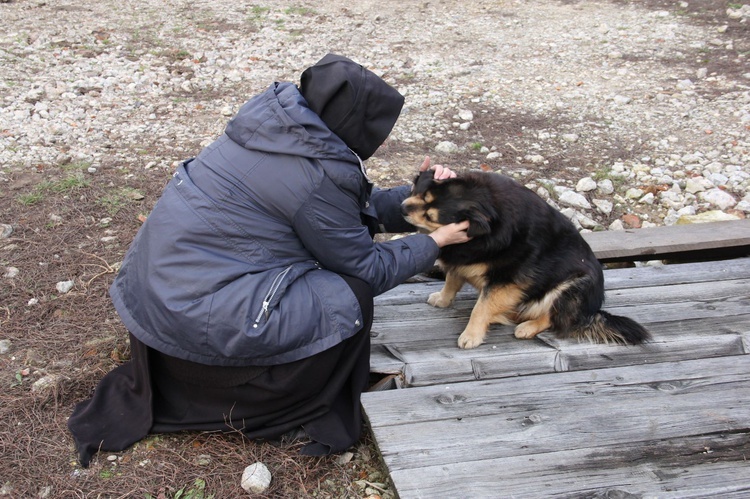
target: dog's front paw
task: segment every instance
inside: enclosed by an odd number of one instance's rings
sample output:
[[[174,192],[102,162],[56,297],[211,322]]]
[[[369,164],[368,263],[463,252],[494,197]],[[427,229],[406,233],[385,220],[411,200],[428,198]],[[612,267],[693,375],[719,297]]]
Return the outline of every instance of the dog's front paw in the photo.
[[[428,298],[427,303],[432,306],[440,308],[447,308],[452,304],[452,300],[445,299],[442,292],[436,292],[431,294]]]
[[[459,348],[466,349],[472,349],[477,347],[484,342],[484,334],[476,334],[465,330],[458,338],[458,344]]]

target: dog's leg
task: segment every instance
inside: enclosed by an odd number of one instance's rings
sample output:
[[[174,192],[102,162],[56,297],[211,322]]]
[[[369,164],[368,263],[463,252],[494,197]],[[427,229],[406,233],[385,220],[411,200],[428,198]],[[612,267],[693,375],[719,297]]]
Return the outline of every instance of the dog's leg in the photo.
[[[465,349],[474,348],[482,344],[491,323],[500,322],[506,324],[513,324],[510,317],[514,315],[518,303],[523,295],[522,290],[513,284],[482,291],[472,312],[468,323],[458,340],[458,347]]]
[[[551,326],[550,316],[546,314],[535,319],[526,321],[518,325],[515,329],[515,337],[521,339],[531,339],[541,332],[547,329]]]
[[[458,339],[458,346],[463,349],[472,349],[477,347],[483,343],[490,324],[490,320],[492,315],[487,305],[487,301],[484,297],[484,293],[481,293],[471,313],[470,319],[466,327]]]
[[[446,273],[446,278],[445,283],[441,291],[433,293],[429,296],[427,302],[432,306],[440,308],[445,308],[450,306],[455,298],[456,295],[464,285],[465,279],[454,271],[448,270]]]

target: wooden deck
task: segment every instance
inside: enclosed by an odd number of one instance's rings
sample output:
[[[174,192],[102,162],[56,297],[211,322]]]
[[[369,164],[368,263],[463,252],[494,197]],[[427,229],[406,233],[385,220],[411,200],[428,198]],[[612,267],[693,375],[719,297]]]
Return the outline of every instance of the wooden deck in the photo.
[[[387,385],[404,388],[365,393],[362,402],[375,438],[401,499],[444,497],[750,497],[750,354],[750,279],[750,258],[606,270],[607,311],[635,318],[651,330],[655,341],[643,346],[596,345],[560,340],[545,332],[533,340],[517,340],[508,326],[494,325],[485,344],[474,350],[459,350],[455,342],[466,323],[476,295],[469,287],[461,291],[453,308],[436,309],[426,304],[427,295],[443,286],[441,281],[405,284],[376,299],[371,371],[387,375]]]

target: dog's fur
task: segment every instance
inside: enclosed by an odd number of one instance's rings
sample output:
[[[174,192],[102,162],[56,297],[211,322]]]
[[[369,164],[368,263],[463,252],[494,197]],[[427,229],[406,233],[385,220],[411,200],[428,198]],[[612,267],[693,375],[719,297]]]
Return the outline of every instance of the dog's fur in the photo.
[[[638,344],[650,339],[649,333],[632,319],[613,315],[601,310],[604,300],[603,274],[601,266],[590,248],[571,222],[536,194],[508,177],[493,173],[472,171],[448,180],[433,180],[433,171],[426,171],[416,178],[411,194],[402,204],[402,211],[407,221],[424,231],[431,232],[444,225],[469,220],[468,235],[473,238],[469,242],[441,247],[439,263],[447,275],[442,291],[431,294],[427,303],[437,307],[449,307],[466,281],[480,292],[468,324],[458,340],[459,347],[469,349],[482,344],[491,323],[514,325],[516,338],[532,338],[548,328],[561,337],[573,337],[603,343]]]

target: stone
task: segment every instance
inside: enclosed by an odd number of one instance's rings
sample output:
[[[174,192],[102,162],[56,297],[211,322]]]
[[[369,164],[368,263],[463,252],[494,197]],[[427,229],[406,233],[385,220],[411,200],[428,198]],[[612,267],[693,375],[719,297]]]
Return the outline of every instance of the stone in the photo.
[[[56,284],[56,289],[59,293],[64,294],[69,292],[74,286],[74,281],[72,280],[68,280],[70,281],[61,281]]]
[[[439,153],[452,154],[458,152],[459,148],[455,143],[448,141],[440,141],[435,147],[435,151]]]
[[[677,220],[676,225],[680,225],[698,223],[703,223],[723,221],[740,220],[739,217],[717,210],[713,210],[694,215],[683,215]]]
[[[249,493],[254,494],[260,494],[266,491],[270,485],[272,478],[271,474],[266,465],[260,462],[256,462],[246,467],[242,474],[241,483],[242,488]]]
[[[586,197],[579,193],[569,190],[561,193],[558,199],[560,203],[577,208],[584,209],[591,209],[591,206]]]
[[[722,210],[724,210],[733,207],[737,204],[737,200],[730,194],[718,188],[715,188],[698,194],[700,199]]]
[[[589,192],[595,190],[597,187],[597,183],[590,177],[586,177],[579,180],[576,185],[576,191],[581,192]]]

